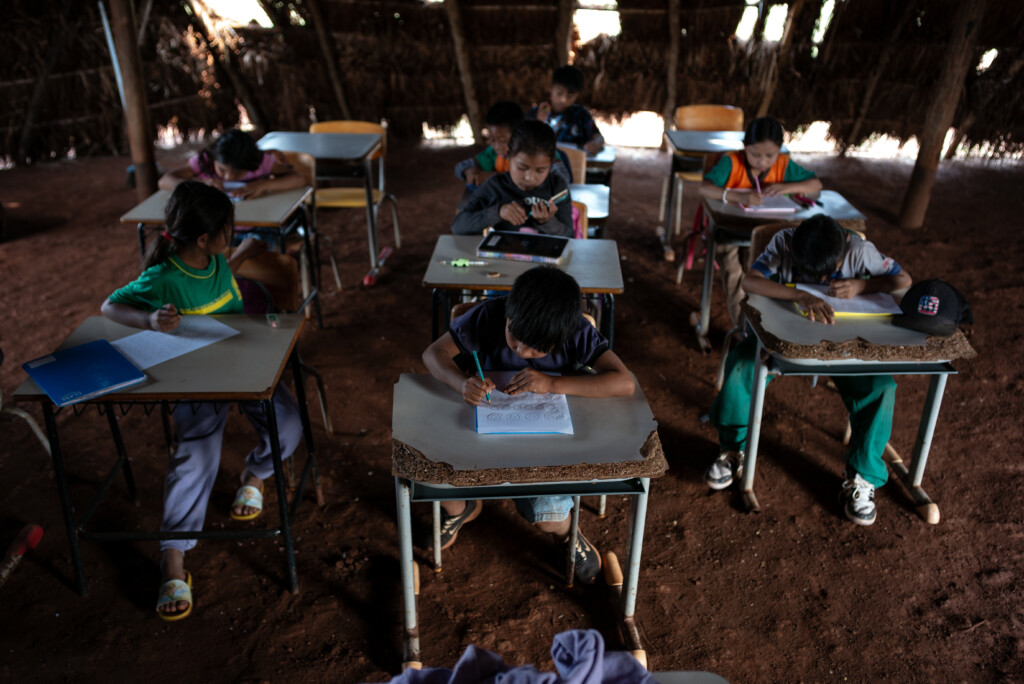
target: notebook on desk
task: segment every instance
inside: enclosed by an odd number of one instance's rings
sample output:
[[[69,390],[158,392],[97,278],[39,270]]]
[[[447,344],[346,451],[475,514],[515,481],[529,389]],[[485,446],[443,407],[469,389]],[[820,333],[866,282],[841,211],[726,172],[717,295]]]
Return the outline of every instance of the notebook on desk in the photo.
[[[746,212],[753,213],[774,214],[795,213],[803,208],[789,198],[783,195],[776,195],[778,196],[763,197],[763,203],[757,206],[740,203],[739,206]]]
[[[832,308],[836,317],[888,316],[903,313],[891,294],[885,293],[875,293],[858,295],[851,298],[838,298],[828,294],[828,285],[796,284],[795,288],[813,295],[827,302]],[[807,311],[794,302],[794,305],[802,315],[807,316]]]
[[[493,231],[479,243],[476,252],[477,256],[554,264],[561,264],[568,250],[569,238],[541,234],[501,231]]]
[[[133,386],[146,380],[147,376],[106,340],[101,339],[71,348],[56,351],[51,354],[23,364],[23,368],[57,406],[62,407]]]

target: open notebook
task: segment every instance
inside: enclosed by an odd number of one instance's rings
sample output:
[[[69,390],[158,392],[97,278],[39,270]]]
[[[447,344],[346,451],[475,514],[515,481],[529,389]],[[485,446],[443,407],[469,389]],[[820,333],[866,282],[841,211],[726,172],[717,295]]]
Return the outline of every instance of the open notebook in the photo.
[[[754,213],[774,214],[795,213],[803,208],[789,198],[784,195],[776,195],[778,196],[763,197],[763,203],[757,206],[749,205],[742,203],[739,205],[745,212]]]
[[[475,408],[477,434],[574,434],[568,403],[565,395],[549,393],[541,394],[526,392],[512,396],[498,390],[490,392],[490,403],[484,402]],[[490,371],[485,374],[492,379],[498,387],[504,388],[514,375],[515,371]]]
[[[824,300],[831,306],[837,317],[858,316],[887,316],[901,314],[902,312],[892,295],[887,293],[875,293],[848,298],[837,298],[828,294],[828,285],[796,284],[796,288],[802,291],[807,292]],[[794,305],[802,315],[807,316],[807,311],[794,302]]]

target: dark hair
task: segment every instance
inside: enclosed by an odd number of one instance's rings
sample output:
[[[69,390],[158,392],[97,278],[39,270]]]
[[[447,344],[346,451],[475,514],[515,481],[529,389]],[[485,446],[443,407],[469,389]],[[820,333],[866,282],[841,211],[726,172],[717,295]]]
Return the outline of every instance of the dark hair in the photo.
[[[533,119],[527,119],[519,123],[513,130],[509,143],[509,153],[510,157],[520,153],[524,153],[532,155],[541,154],[554,160],[556,153],[556,140],[554,131],[549,125],[541,121]]]
[[[798,271],[801,276],[818,281],[832,274],[844,253],[846,245],[846,233],[834,219],[823,214],[818,214],[800,223],[795,230],[791,240],[790,249],[794,271]]]
[[[515,102],[509,101],[499,101],[491,106],[487,112],[484,123],[488,126],[503,126],[512,129],[526,117],[521,106]]]
[[[553,266],[538,266],[523,273],[515,280],[505,305],[511,335],[524,344],[544,353],[549,353],[557,347],[564,345],[579,324],[582,313],[581,294],[578,284],[573,277]]]
[[[238,129],[230,129],[199,154],[199,166],[203,173],[213,175],[215,171],[214,166],[215,161],[235,169],[247,171],[253,171],[258,168],[263,160],[264,152],[258,148],[255,140],[247,133]]]
[[[784,131],[780,123],[774,117],[762,117],[752,120],[746,129],[743,144],[746,146],[755,144],[766,141],[771,141],[781,148],[784,142]]]
[[[564,86],[571,94],[582,92],[584,85],[584,80],[582,72],[576,67],[569,65],[564,65],[554,70],[552,77],[552,84]]]
[[[229,197],[216,188],[201,182],[189,180],[176,185],[165,207],[165,230],[156,236],[150,245],[143,263],[143,270],[159,264],[185,247],[194,245],[202,235],[207,235],[209,239],[214,239],[225,232],[234,230],[234,207]]]

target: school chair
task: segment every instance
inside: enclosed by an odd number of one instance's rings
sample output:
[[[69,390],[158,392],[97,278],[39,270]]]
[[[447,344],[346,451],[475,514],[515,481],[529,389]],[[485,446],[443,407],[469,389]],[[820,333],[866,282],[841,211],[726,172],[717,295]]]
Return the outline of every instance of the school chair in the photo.
[[[666,224],[670,196],[673,211],[672,232],[676,236],[681,232],[683,191],[684,181],[700,183],[704,173],[715,155],[674,151],[671,172],[663,181],[659,213],[659,220],[662,225]],[[742,109],[728,105],[686,105],[676,109],[673,124],[677,130],[712,131],[742,131],[744,122]],[[683,263],[686,268],[692,268],[695,254],[695,241],[704,229],[702,209],[699,205],[691,233],[684,242]],[[677,283],[682,279],[682,265],[677,276]]]
[[[336,284],[339,291],[343,289],[338,265],[333,247],[333,242],[330,236],[321,234],[317,231],[315,221],[315,192],[306,203],[305,207],[309,221],[309,228],[313,244],[312,267],[317,269],[316,283],[320,283],[319,271],[320,257],[319,243],[321,239],[327,243],[328,255]],[[315,175],[316,169],[315,160],[312,155],[296,152],[283,152],[286,161],[295,171],[301,175],[308,186],[315,188]],[[309,265],[307,261],[301,261],[300,266],[300,272],[303,289],[303,297],[308,296],[310,280]]]
[[[587,206],[581,202],[572,200],[574,227],[574,237],[577,239],[588,239],[588,221]]]
[[[557,148],[565,157],[568,161],[573,183],[580,184],[584,184],[586,178],[587,156],[584,150],[571,147],[567,147],[559,145]]]
[[[390,205],[396,249],[401,247],[401,241],[397,209],[397,198],[386,190],[385,159],[387,143],[387,129],[386,122],[376,123],[364,121],[337,120],[313,123],[310,127],[310,133],[375,133],[381,135],[382,143],[380,149],[370,158],[377,161],[378,169],[377,186],[372,192],[374,224],[378,224],[380,209],[384,202],[388,201]],[[322,170],[326,165],[317,163],[314,158],[314,212],[319,208],[342,209],[366,209],[366,193],[364,187],[319,187],[319,180],[326,178],[337,178],[337,176],[322,175]]]

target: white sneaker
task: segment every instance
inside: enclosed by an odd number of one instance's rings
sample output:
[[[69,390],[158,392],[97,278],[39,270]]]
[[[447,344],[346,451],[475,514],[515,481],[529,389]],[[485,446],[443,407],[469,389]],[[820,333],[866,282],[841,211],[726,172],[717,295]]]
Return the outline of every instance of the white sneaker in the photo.
[[[847,518],[856,524],[866,526],[873,524],[876,520],[875,487],[862,478],[859,474],[854,474],[853,479],[846,479],[842,486],[841,495],[845,501],[844,509]]]
[[[716,460],[709,466],[704,475],[704,479],[710,488],[717,490],[725,489],[731,485],[734,479],[742,476],[745,454],[741,451],[723,451]]]

